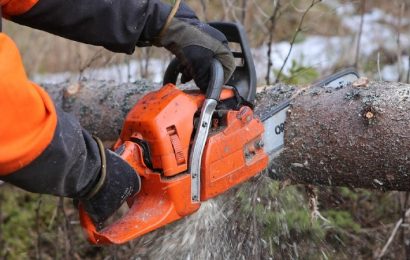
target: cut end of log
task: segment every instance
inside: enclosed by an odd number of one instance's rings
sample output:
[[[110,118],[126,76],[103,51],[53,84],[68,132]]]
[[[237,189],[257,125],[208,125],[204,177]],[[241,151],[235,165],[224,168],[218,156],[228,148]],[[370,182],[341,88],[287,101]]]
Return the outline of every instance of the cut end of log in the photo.
[[[368,119],[372,119],[374,116],[375,115],[371,112],[367,112],[365,115],[366,118]]]
[[[362,77],[356,80],[356,81],[352,83],[353,87],[360,88],[364,88],[368,87],[369,81],[369,79],[365,77]]]
[[[376,117],[376,112],[373,106],[366,106],[363,111],[362,114],[363,117],[365,121],[366,125],[371,125],[375,123]]]
[[[82,86],[78,83],[73,83],[75,84],[70,85],[66,88],[64,90],[64,96],[68,97],[71,96],[72,96],[78,93],[81,87]]]

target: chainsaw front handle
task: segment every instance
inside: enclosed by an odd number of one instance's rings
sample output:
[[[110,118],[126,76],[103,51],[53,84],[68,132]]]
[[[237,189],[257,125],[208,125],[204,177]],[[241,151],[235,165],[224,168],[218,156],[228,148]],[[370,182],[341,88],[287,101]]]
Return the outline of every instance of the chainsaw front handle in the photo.
[[[206,99],[212,99],[218,101],[220,101],[219,100],[224,82],[224,73],[222,65],[218,60],[214,59],[211,65],[211,69],[210,80],[206,93]]]
[[[222,64],[216,59],[214,59],[211,64],[210,79],[206,93],[206,99],[212,99],[218,101],[222,90],[222,86],[224,85],[224,74]],[[166,70],[164,75],[163,82],[163,86],[170,83],[175,85],[177,81],[178,77],[180,73],[180,63],[176,58],[171,61]]]

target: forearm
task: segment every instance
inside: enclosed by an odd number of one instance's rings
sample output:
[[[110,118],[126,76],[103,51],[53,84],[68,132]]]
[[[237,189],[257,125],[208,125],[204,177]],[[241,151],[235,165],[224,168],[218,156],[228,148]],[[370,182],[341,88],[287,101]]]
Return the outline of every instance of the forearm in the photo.
[[[11,174],[2,177],[1,179],[32,192],[40,193],[44,193],[68,197],[81,197],[85,195],[93,184],[98,178],[101,165],[98,148],[95,142],[89,134],[81,128],[77,120],[68,114],[58,110],[58,121],[53,138],[48,146],[39,157],[25,167]]]
[[[135,47],[153,39],[161,30],[172,7],[162,3],[158,0],[117,0],[113,1],[95,0],[39,0],[31,9],[22,14],[9,17],[12,21],[61,36],[70,39],[81,42],[104,47],[114,52],[132,53]]]

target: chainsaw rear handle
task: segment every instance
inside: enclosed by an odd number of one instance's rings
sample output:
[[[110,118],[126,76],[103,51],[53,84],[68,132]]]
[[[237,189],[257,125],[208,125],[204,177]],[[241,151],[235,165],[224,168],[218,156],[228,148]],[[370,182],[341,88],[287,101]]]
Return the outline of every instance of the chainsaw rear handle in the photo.
[[[211,66],[210,75],[210,80],[207,88],[206,95],[206,99],[213,99],[218,101],[221,93],[224,82],[224,73],[222,65],[217,59],[213,59]],[[176,58],[171,61],[166,70],[164,75],[163,82],[163,86],[169,83],[176,84],[178,77],[180,73],[180,63]]]

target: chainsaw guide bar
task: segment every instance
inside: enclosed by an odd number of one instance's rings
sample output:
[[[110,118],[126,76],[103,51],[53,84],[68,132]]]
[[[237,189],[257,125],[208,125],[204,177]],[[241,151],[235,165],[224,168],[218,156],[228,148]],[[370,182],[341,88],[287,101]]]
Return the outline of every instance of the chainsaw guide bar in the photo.
[[[290,106],[292,98],[280,103],[276,106],[272,108],[267,108],[266,111],[261,111],[261,121],[264,123],[265,131],[263,139],[265,151],[270,155],[271,159],[277,155],[281,150],[284,146],[284,140],[285,124],[287,112]],[[351,84],[359,78],[359,75],[354,68],[347,68],[325,77],[317,81],[310,86],[310,88],[314,87],[318,87],[333,88],[335,89],[344,87]]]

